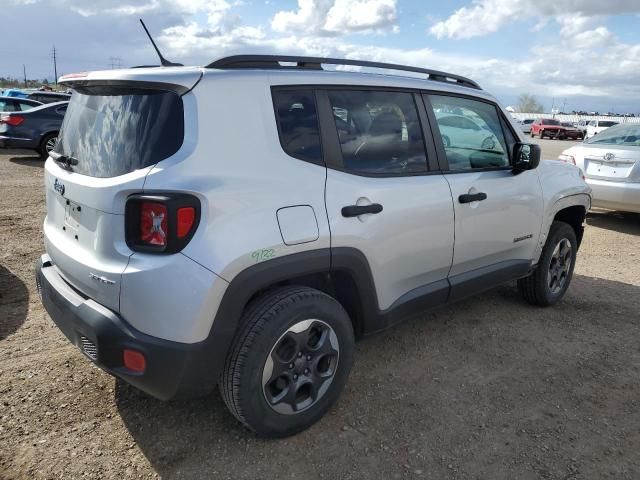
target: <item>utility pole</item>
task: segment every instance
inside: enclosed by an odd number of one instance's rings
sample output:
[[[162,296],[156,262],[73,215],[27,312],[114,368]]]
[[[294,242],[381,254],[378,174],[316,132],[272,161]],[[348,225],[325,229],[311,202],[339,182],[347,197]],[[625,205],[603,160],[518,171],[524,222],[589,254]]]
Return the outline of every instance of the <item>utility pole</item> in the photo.
[[[57,72],[57,62],[55,45],[54,44],[52,53],[54,70],[55,85],[57,86],[58,77]]]
[[[24,78],[25,88],[29,87],[28,86],[27,83],[26,68],[25,64],[23,64],[23,68]]]

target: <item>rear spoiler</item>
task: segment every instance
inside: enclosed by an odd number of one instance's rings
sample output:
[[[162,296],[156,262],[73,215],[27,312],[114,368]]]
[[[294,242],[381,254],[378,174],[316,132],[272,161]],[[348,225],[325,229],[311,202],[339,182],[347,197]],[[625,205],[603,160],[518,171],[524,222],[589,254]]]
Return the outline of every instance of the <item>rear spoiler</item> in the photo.
[[[150,69],[135,69],[102,71],[68,74],[59,78],[59,83],[65,86],[76,90],[88,87],[112,87],[159,90],[172,91],[182,96],[195,87],[203,75],[203,69],[199,68],[169,67],[161,67]]]

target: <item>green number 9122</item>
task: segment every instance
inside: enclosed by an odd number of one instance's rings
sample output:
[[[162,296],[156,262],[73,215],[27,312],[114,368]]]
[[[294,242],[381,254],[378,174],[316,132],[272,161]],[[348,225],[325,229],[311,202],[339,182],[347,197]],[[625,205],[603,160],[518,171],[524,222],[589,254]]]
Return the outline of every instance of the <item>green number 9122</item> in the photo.
[[[257,250],[253,252],[252,252],[251,256],[257,264],[258,261],[259,262],[267,260],[273,258],[275,255],[275,250],[273,249],[260,249],[262,250]]]

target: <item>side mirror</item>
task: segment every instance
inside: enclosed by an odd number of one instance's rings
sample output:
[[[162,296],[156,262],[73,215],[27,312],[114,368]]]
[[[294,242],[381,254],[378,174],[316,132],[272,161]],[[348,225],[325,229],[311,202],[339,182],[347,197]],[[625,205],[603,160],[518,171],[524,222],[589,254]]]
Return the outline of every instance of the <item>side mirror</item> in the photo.
[[[519,143],[519,142],[515,144],[513,154],[513,167],[514,171],[521,171],[532,170],[538,167],[541,157],[541,149],[539,145],[535,144]]]

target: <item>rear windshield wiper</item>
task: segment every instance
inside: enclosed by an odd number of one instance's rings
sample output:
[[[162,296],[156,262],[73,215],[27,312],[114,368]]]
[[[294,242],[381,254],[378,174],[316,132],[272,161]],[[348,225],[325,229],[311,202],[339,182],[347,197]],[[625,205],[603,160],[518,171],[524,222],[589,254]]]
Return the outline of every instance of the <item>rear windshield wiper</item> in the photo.
[[[61,164],[65,169],[71,170],[71,167],[78,164],[78,159],[70,155],[65,155],[54,151],[50,151],[49,154],[55,161]]]

